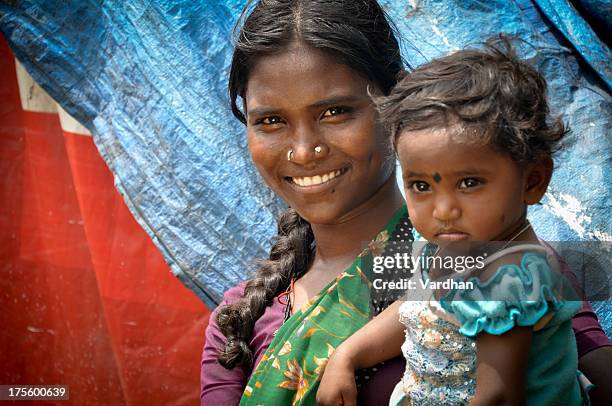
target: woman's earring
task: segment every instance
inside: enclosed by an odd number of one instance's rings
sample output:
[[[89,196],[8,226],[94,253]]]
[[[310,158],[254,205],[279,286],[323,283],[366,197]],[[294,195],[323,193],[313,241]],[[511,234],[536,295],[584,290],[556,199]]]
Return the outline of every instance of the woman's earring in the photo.
[[[316,155],[320,154],[322,152],[322,148],[321,145],[317,145],[314,149]]]
[[[293,155],[293,151],[291,148],[289,151],[288,149],[287,156],[287,160],[290,161],[292,160]]]

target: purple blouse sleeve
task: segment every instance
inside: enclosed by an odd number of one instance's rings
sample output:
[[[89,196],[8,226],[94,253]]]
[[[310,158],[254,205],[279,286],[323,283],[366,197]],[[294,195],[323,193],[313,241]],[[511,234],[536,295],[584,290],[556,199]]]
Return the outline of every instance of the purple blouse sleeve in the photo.
[[[376,371],[369,380],[365,382],[361,389],[359,390],[357,402],[359,406],[378,405],[387,405],[394,389],[397,383],[401,381],[406,365],[405,361],[403,357],[396,357],[378,366]]]
[[[597,316],[588,301],[583,300],[581,310],[572,318],[572,326],[576,339],[578,355],[579,358],[585,355],[591,351],[604,346],[611,346],[612,342],[606,335],[598,320]],[[578,294],[583,298],[583,293],[579,283],[576,277],[569,267],[566,261],[561,257],[557,253],[550,245],[543,241],[540,241],[554,254],[560,265],[560,271],[571,283]]]
[[[201,383],[201,390],[200,394],[202,406],[209,405],[237,405],[239,402],[251,371],[246,371],[245,367],[236,367],[230,370],[226,369],[218,363],[217,358],[219,353],[225,346],[226,338],[221,332],[217,324],[216,319],[218,311],[222,305],[236,301],[243,294],[244,288],[244,284],[240,284],[226,292],[222,303],[211,313],[208,326],[205,333],[205,342],[202,355],[200,381]]]
[[[588,301],[583,300],[581,310],[572,318],[572,326],[576,339],[578,354],[579,358],[585,355],[591,351],[604,346],[608,346],[612,345],[612,341],[609,340],[599,322],[596,314]],[[563,274],[571,283],[577,292],[581,295],[583,294],[576,276],[570,270],[568,265],[561,257],[557,256]]]
[[[284,306],[276,299],[265,309],[264,313],[255,323],[249,346],[253,353],[254,363],[246,367],[236,367],[230,370],[224,368],[217,361],[218,353],[224,348],[226,341],[216,322],[217,313],[221,305],[235,302],[244,295],[245,282],[233,287],[225,293],[223,302],[211,314],[205,336],[205,341],[202,358],[200,379],[201,383],[201,405],[238,405],[253,369],[261,360],[273,338],[276,330],[281,326],[284,320]]]

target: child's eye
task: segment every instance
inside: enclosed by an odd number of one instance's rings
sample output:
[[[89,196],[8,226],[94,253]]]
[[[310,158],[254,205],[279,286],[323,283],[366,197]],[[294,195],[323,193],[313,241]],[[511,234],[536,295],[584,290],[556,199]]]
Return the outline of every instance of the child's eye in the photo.
[[[331,107],[325,110],[322,115],[323,118],[330,117],[338,116],[339,115],[350,112],[350,110],[348,107],[338,106],[334,106],[336,107]]]
[[[421,181],[413,181],[409,186],[409,188],[413,191],[417,193],[424,193],[430,191],[430,186],[427,182]]]
[[[464,189],[473,188],[479,186],[483,183],[480,179],[474,178],[466,178],[461,180],[459,187],[460,189]]]

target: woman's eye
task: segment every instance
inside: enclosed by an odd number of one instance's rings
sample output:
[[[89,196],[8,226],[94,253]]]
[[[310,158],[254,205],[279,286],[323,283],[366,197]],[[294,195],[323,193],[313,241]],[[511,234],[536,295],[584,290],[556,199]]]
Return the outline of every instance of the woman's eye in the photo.
[[[478,186],[484,183],[480,180],[475,178],[466,178],[462,180],[461,181],[459,187],[461,189],[473,188]]]
[[[323,116],[324,117],[331,117],[339,115],[345,113],[349,112],[349,109],[344,107],[336,106],[338,107],[331,107],[324,111]]]
[[[257,124],[261,124],[268,125],[278,124],[282,122],[281,118],[277,116],[268,116],[270,117],[265,117],[256,121]]]
[[[430,186],[427,182],[419,181],[415,181],[410,184],[410,188],[415,192],[420,193],[428,192],[430,190]]]

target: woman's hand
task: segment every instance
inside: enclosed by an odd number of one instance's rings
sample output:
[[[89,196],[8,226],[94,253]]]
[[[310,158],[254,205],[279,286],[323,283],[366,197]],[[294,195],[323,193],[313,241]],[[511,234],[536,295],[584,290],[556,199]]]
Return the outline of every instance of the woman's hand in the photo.
[[[316,399],[318,404],[322,406],[335,406],[339,405],[350,406],[356,405],[357,390],[355,380],[355,370],[370,367],[395,357],[401,354],[401,346],[404,340],[404,327],[399,321],[398,311],[403,301],[396,301],[346,340],[337,348],[330,358],[323,375]]]
[[[316,397],[317,405],[324,406],[336,406],[340,405],[347,406],[356,406],[357,390],[355,380],[355,369],[350,357],[342,352],[342,346],[340,346],[330,358],[324,371]]]

